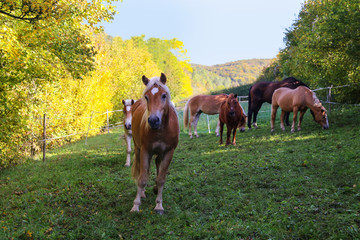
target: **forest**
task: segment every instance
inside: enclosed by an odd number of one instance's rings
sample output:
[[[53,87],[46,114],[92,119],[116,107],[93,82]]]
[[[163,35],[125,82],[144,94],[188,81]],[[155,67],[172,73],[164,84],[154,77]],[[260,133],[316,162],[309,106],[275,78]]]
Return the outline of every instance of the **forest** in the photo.
[[[305,2],[294,24],[287,29],[284,38],[286,46],[278,54],[275,59],[262,59],[244,60],[212,66],[193,65],[187,55],[186,46],[178,39],[169,39],[147,38],[143,35],[124,40],[119,36],[112,37],[106,34],[98,24],[103,21],[111,21],[116,12],[111,0],[106,1],[106,4],[99,1],[75,0],[62,1],[54,0],[5,0],[0,2],[0,146],[0,169],[21,163],[40,150],[42,135],[41,123],[44,113],[49,121],[48,135],[55,137],[84,131],[89,123],[89,116],[98,113],[97,117],[92,120],[92,127],[100,129],[89,134],[97,134],[106,123],[106,115],[100,113],[121,109],[121,99],[139,98],[142,91],[141,75],[156,76],[163,72],[168,76],[172,99],[175,103],[185,99],[194,94],[223,90],[259,81],[276,81],[288,76],[293,76],[300,79],[312,87],[319,87],[349,85],[347,89],[334,92],[337,101],[347,103],[360,103],[360,15],[358,0],[321,1],[317,0],[309,0]],[[50,148],[85,137],[81,134],[50,142]],[[111,119],[119,118],[119,114],[110,114]]]

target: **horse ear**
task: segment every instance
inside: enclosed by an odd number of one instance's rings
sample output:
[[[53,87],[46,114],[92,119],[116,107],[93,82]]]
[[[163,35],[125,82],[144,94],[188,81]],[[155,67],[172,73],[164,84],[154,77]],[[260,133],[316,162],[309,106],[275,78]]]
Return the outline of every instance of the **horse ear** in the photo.
[[[122,102],[125,106],[125,101],[123,100],[122,101]]]
[[[143,82],[146,86],[148,84],[150,80],[144,75],[143,74],[142,79]]]
[[[236,94],[234,94],[234,96],[236,99],[238,95]]]
[[[160,82],[164,84],[165,85],[167,80],[166,75],[163,73],[161,73],[160,80]]]
[[[132,98],[131,100],[131,105],[135,104],[134,103],[134,100]]]

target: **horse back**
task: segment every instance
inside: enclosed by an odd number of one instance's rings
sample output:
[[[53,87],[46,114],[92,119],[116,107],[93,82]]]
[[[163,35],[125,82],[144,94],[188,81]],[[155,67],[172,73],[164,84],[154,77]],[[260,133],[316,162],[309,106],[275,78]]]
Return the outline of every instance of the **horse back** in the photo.
[[[206,114],[212,115],[220,113],[219,112],[219,110],[221,105],[226,98],[228,96],[225,94],[221,94],[217,95],[198,95],[192,98],[189,104],[190,104],[190,108],[192,112],[198,112],[200,111]]]

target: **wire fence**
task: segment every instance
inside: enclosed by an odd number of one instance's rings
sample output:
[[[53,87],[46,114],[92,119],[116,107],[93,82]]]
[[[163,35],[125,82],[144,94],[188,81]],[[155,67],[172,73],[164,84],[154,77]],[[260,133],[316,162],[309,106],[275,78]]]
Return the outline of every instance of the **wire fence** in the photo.
[[[109,121],[109,113],[120,112],[124,110],[113,110],[111,111],[101,112],[97,112],[93,111],[91,116],[87,116],[79,117],[77,118],[89,119],[88,127],[85,131],[72,133],[60,136],[50,136],[52,137],[46,135],[47,126],[51,120],[72,120],[75,118],[65,117],[57,117],[55,116],[50,118],[44,114],[42,118],[38,117],[34,117],[33,119],[42,121],[43,129],[42,139],[37,141],[42,143],[43,161],[45,161],[46,157],[46,147],[47,143],[54,140],[66,138],[77,135],[81,135],[85,136],[85,145],[87,145],[88,136],[90,131],[100,130],[104,130],[108,132],[112,129],[119,128],[123,126],[122,122],[118,122],[110,124]],[[331,114],[331,104],[344,104],[340,103],[331,101],[332,97],[332,91],[333,89],[349,87],[352,85],[343,85],[341,86],[332,86],[311,90],[314,92],[326,90],[326,100],[320,100],[324,104],[328,104],[328,113]],[[91,123],[96,114],[101,115],[106,114],[106,125],[102,127],[96,128],[91,128]],[[248,96],[238,96],[238,99],[243,108],[246,110],[247,108]],[[209,119],[209,115],[206,115],[207,129],[208,132],[211,133],[210,123],[214,119]],[[272,110],[267,110],[265,111],[260,111],[260,113],[270,112]],[[348,104],[351,105],[360,106],[360,104]],[[182,114],[178,117],[181,118]]]

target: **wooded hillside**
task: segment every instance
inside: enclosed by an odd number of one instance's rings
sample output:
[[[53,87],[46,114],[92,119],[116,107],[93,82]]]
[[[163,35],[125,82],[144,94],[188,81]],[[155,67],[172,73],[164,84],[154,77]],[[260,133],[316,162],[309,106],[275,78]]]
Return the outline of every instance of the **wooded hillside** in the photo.
[[[197,64],[192,64],[193,69],[192,80],[192,85],[195,92],[207,92],[216,91],[228,88],[237,87],[245,84],[249,84],[254,82],[258,77],[263,69],[269,66],[273,59],[252,59],[248,60],[242,60],[221,64],[210,66],[201,65]]]

